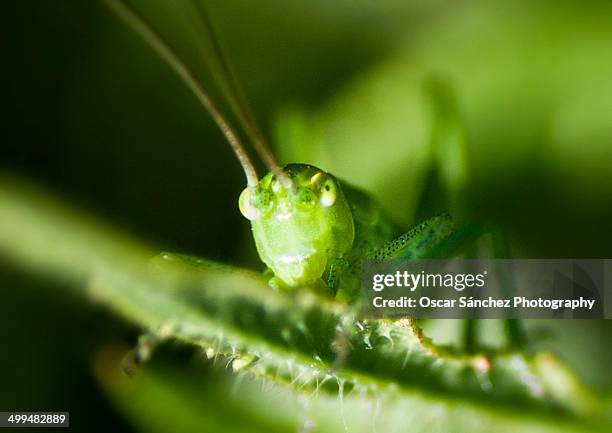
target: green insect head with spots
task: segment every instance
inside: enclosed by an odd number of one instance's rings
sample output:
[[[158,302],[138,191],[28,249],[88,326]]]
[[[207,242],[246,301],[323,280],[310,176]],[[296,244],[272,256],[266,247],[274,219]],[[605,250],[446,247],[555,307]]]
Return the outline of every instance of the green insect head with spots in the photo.
[[[346,255],[352,247],[354,238],[354,224],[351,210],[339,182],[330,174],[310,165],[302,164],[289,164],[283,169],[292,184],[287,188],[271,171],[254,187],[247,187],[240,196],[239,205],[242,214],[251,221],[253,235],[260,258],[270,269],[274,275],[271,283],[279,287],[292,287],[318,284],[331,263],[332,260]]]

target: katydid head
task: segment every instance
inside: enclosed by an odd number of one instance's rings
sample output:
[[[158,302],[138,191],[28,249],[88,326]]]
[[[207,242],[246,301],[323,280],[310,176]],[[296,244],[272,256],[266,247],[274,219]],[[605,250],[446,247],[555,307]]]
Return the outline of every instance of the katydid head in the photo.
[[[271,172],[261,179],[256,187],[247,187],[240,196],[239,205],[242,214],[251,221],[253,233],[259,255],[262,260],[284,284],[290,287],[312,284],[322,277],[330,257],[342,255],[350,250],[354,237],[354,228],[352,216],[348,203],[337,180],[331,175],[313,166],[304,164],[289,164],[282,169],[292,184],[292,188],[285,188],[275,174]]]
[[[212,69],[218,85],[226,95],[230,106],[256,152],[271,172],[259,181],[254,165],[243,143],[226,116],[213,100],[210,94],[189,67],[151,24],[125,0],[105,0],[112,10],[134,29],[170,66],[192,91],[204,108],[209,112],[233,151],[245,174],[247,186],[240,198],[240,210],[251,222],[256,245],[261,258],[273,271],[283,284],[292,287],[314,283],[322,276],[327,267],[329,258],[341,256],[351,248],[354,236],[354,229],[351,211],[338,183],[334,177],[313,166],[301,164],[291,164],[283,168],[279,165],[259,129],[237,82],[234,78],[229,61],[224,55],[203,5],[199,10],[202,28],[209,37],[212,48]]]

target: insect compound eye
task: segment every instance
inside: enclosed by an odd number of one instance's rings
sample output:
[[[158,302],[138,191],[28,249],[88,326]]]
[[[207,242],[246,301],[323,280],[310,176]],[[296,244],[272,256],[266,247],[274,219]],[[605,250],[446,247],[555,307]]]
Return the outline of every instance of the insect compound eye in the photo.
[[[335,202],[338,194],[338,190],[337,186],[333,180],[328,178],[321,185],[319,201],[323,207],[328,207],[332,206]]]
[[[243,191],[240,195],[239,200],[239,208],[244,217],[252,221],[257,219],[261,215],[261,211],[253,203],[251,191],[251,188],[247,187]]]
[[[251,188],[247,187],[241,194],[239,198],[239,207],[242,214],[248,219],[252,221],[257,219],[268,210],[272,208],[273,202],[270,192],[264,188],[258,187]]]

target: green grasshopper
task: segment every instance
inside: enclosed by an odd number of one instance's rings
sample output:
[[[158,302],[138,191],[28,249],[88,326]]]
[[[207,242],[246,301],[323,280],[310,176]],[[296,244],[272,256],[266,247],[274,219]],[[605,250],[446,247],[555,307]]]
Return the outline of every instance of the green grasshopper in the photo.
[[[355,302],[359,300],[360,262],[367,259],[405,259],[431,257],[451,240],[454,229],[450,215],[445,213],[431,217],[404,233],[385,213],[375,199],[366,193],[338,179],[330,173],[308,164],[296,163],[280,166],[259,129],[224,56],[205,11],[198,9],[221,71],[216,77],[218,85],[226,91],[230,106],[269,172],[260,179],[245,147],[225,116],[193,73],[151,25],[124,0],[106,0],[110,7],[147,41],[174,70],[191,90],[212,117],[232,148],[245,174],[247,185],[238,200],[241,213],[249,220],[259,256],[268,268],[265,272],[273,288],[290,291],[305,286],[313,287],[346,302]]]

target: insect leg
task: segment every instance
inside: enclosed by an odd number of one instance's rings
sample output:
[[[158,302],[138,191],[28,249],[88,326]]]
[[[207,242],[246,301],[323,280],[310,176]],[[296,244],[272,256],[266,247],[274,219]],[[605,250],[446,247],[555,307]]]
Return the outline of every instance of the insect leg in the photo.
[[[424,104],[429,124],[429,142],[430,158],[424,179],[424,184],[418,204],[416,218],[420,220],[443,209],[450,209],[457,220],[463,221],[467,215],[466,202],[466,191],[469,180],[470,166],[469,155],[465,130],[465,124],[461,110],[461,105],[452,81],[445,77],[437,74],[427,78],[424,83]]]
[[[335,294],[338,288],[339,277],[344,269],[348,266],[348,261],[344,258],[340,257],[336,257],[331,259],[326,281],[327,286],[332,293]]]
[[[526,333],[523,322],[519,319],[505,319],[505,330],[509,343],[512,348],[522,348],[526,346],[528,342]],[[495,258],[511,258],[510,248],[504,236],[496,230],[490,230],[493,246],[493,253]],[[511,275],[507,272],[499,272],[499,276],[502,286],[503,291],[505,296],[510,297],[515,294],[515,283]]]
[[[436,257],[477,257],[476,244],[483,241],[488,254],[497,259],[508,259],[512,257],[508,243],[504,236],[495,228],[483,224],[471,223],[460,227],[438,245],[435,251],[431,256]],[[518,319],[505,319],[504,327],[509,346],[513,348],[522,348],[528,343],[526,333],[522,321]],[[463,339],[466,350],[477,348],[477,334],[476,323],[472,320],[466,320]],[[511,275],[501,270],[497,270],[498,277],[501,283],[504,297],[509,298],[515,295],[515,283]]]
[[[407,232],[400,236],[367,253],[365,258],[377,260],[390,259],[416,259],[437,256],[437,251],[444,241],[448,239],[454,231],[454,224],[451,216],[447,212],[439,215],[432,217],[419,224]]]

